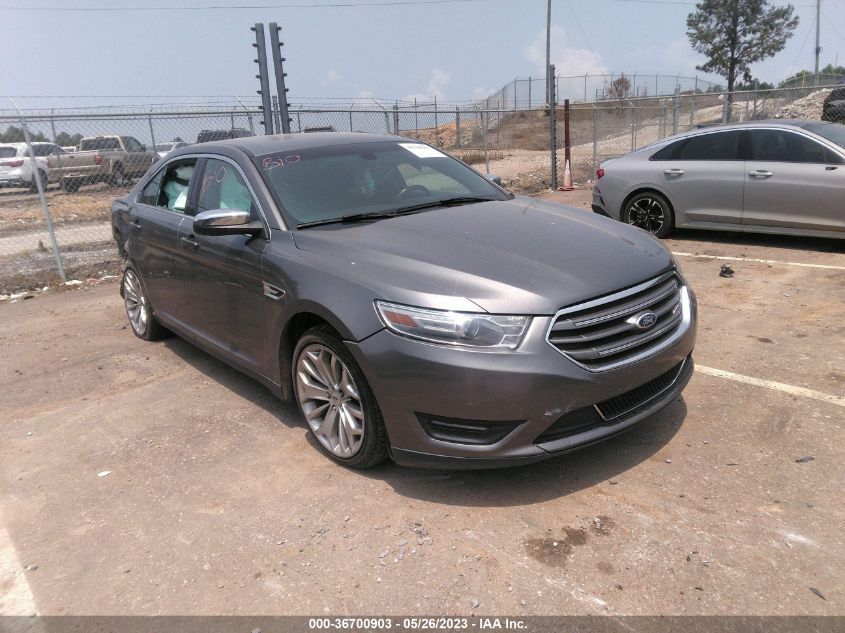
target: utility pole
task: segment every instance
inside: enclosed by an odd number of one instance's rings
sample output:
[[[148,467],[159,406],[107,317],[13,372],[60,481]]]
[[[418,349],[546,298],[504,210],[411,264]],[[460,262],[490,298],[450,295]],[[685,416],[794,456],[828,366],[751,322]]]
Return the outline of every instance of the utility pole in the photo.
[[[819,63],[821,50],[820,43],[820,22],[821,0],[816,0],[816,27],[815,50],[815,67],[814,71],[815,75],[814,83],[817,88],[820,80],[819,73]]]
[[[253,45],[256,49],[257,58],[253,61],[258,64],[259,70],[259,74],[255,76],[260,82],[260,88],[257,92],[261,97],[262,101],[263,123],[266,135],[273,135],[273,120],[267,63],[265,44],[265,35],[263,23],[256,23],[251,29],[255,34],[256,41]]]
[[[287,97],[288,90],[285,85],[285,78],[288,74],[284,72],[283,63],[287,59],[281,56],[281,48],[284,44],[279,39],[279,33],[282,29],[274,22],[269,24],[271,48],[271,54],[273,59],[279,107],[279,112],[281,127],[278,131],[285,134],[291,134],[290,124],[291,120],[289,113],[289,105]]]
[[[552,108],[551,91],[552,91],[550,73],[551,72],[550,51],[551,23],[551,6],[552,0],[547,0],[547,18],[546,41],[546,88],[545,92],[546,96],[546,103]]]

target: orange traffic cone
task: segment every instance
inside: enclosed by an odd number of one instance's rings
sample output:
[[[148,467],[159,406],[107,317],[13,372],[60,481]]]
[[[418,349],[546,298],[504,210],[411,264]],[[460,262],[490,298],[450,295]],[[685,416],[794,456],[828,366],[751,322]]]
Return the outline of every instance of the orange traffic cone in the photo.
[[[574,190],[571,174],[570,163],[569,159],[566,159],[565,163],[564,172],[564,180],[562,190],[565,191],[570,191]]]

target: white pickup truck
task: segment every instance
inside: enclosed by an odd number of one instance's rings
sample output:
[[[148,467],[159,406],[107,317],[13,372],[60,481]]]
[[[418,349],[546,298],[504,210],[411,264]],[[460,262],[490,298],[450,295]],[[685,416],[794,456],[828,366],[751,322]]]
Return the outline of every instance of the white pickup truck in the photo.
[[[82,185],[100,182],[106,182],[114,186],[125,186],[134,178],[142,176],[158,158],[156,153],[131,136],[108,135],[82,138],[79,145],[78,151],[57,153],[48,157],[49,172],[56,174],[50,179],[60,180],[65,191],[74,193]]]

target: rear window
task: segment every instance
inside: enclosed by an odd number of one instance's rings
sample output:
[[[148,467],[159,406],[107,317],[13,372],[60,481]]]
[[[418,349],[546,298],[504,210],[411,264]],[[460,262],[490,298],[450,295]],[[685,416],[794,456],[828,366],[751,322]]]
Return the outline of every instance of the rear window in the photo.
[[[739,160],[740,156],[740,145],[741,131],[727,131],[722,132],[702,134],[679,140],[660,150],[651,157],[652,160],[676,160],[699,161]]]
[[[13,147],[0,147],[0,158],[11,158],[16,157],[17,153],[17,149]]]
[[[83,139],[80,144],[80,151],[105,150],[120,150],[120,144],[118,138],[107,138],[99,137],[97,138]]]
[[[33,154],[37,157],[42,157],[51,155],[57,153],[56,146],[49,144],[33,144],[32,146]]]

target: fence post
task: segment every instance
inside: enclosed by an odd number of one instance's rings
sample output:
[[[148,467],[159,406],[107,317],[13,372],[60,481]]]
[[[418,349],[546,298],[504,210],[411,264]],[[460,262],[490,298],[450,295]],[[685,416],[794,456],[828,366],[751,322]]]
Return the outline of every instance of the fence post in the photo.
[[[461,148],[462,141],[461,140],[461,127],[460,110],[458,106],[456,106],[455,116],[456,128],[456,138],[455,145],[457,148]]]
[[[518,106],[517,105],[517,79],[515,78],[513,83],[514,97],[514,110],[516,110]]]
[[[693,129],[695,126],[696,99],[696,94],[694,92],[691,97],[690,106],[690,118],[689,129]]]
[[[415,136],[418,141],[419,139],[419,134],[418,115],[418,111],[417,100],[415,97],[414,101],[415,127]]]
[[[234,113],[236,109],[236,106],[233,106],[232,110],[230,113],[230,129],[233,130],[235,129]]]
[[[349,129],[351,133],[353,130],[352,108],[352,104],[350,104],[348,116],[349,120]]]
[[[631,151],[635,151],[636,147],[637,123],[637,118],[638,114],[636,106],[634,106],[633,111],[631,130]]]
[[[675,90],[675,94],[673,100],[673,134],[677,134],[679,129],[680,117],[680,87],[676,84]]]
[[[659,86],[658,81],[659,77],[659,73],[658,71],[655,75],[655,97],[659,96]]]
[[[52,142],[56,145],[58,145],[56,141],[56,136],[55,123],[53,118],[54,110],[55,109],[51,109],[50,121],[52,137]],[[61,170],[60,177],[60,186],[63,191],[65,190],[65,186],[64,171],[66,170]]]
[[[66,277],[50,213],[48,208],[44,191],[44,184],[39,173],[36,159],[31,144],[31,140],[26,121],[21,112],[21,123],[27,148],[27,152],[33,168],[33,174],[41,206],[44,213],[47,226],[51,241],[53,253],[55,258],[59,275],[63,283],[66,282]]]
[[[596,105],[594,102],[592,105],[592,135],[593,139],[592,158],[592,168],[595,169],[597,157],[597,110]]]
[[[588,73],[585,73],[584,80],[584,103],[588,102],[588,91],[587,87]]]
[[[570,125],[570,100],[565,97],[564,104],[564,156],[565,160],[564,167],[564,189],[568,191],[573,189],[571,179],[571,148]],[[567,176],[569,176],[569,182],[567,182]]]
[[[394,134],[399,135],[399,114],[398,103],[394,103],[393,110],[393,118]]]
[[[297,110],[297,120],[298,132],[302,133],[301,118],[301,112]]]
[[[529,75],[528,82],[528,109],[530,110],[532,106],[532,79]]]
[[[155,147],[156,143],[153,125],[152,116],[152,108],[151,112],[148,116],[148,121],[150,132],[152,147],[153,152],[155,152]]]
[[[490,173],[489,162],[488,147],[487,136],[487,120],[489,117],[489,111],[487,112],[488,116],[485,116],[485,111],[480,111],[482,127],[483,143],[484,161],[485,159],[486,173],[488,174]]]
[[[557,100],[556,89],[556,80],[549,83],[550,89],[549,102],[550,148],[550,168],[551,190],[557,190],[557,154],[556,131],[556,109],[555,105]],[[555,66],[553,64],[549,66],[548,71],[550,77],[555,77]]]
[[[282,120],[280,110],[279,99],[277,95],[272,95],[273,109],[274,113],[275,127],[277,133],[281,133],[283,128],[282,127]]]
[[[439,131],[438,114],[437,97],[438,96],[434,95],[434,114],[435,132],[436,144],[440,147]]]

